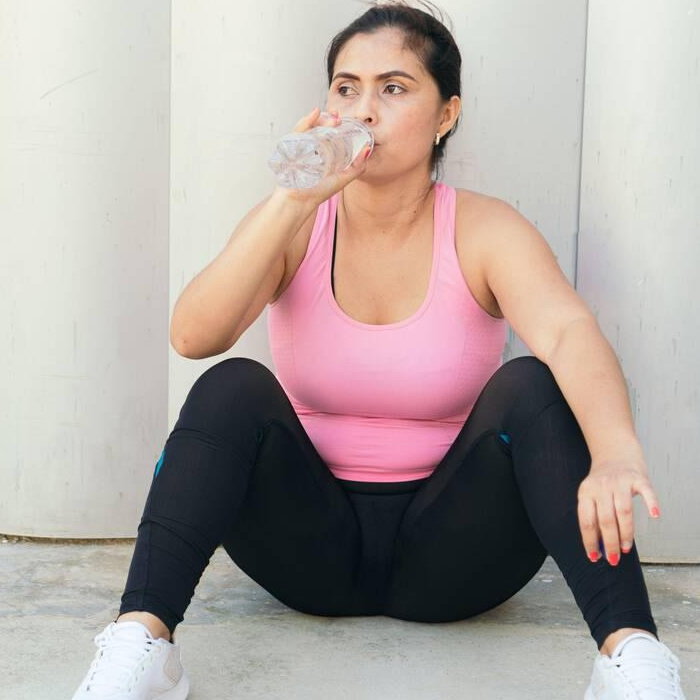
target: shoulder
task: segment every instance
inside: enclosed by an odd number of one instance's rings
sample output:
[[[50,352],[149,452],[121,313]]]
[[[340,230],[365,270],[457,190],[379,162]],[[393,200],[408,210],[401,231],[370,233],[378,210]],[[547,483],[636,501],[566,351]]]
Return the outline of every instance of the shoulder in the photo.
[[[503,314],[493,293],[488,284],[488,268],[487,261],[490,256],[490,251],[496,248],[493,238],[489,236],[489,226],[487,222],[497,215],[493,214],[501,201],[494,197],[470,190],[455,188],[456,193],[455,214],[455,244],[458,261],[465,281],[476,301],[488,314],[497,319],[503,318]]]
[[[513,252],[518,250],[517,256],[522,262],[533,250],[542,249],[541,238],[532,225],[516,208],[500,198],[469,190],[456,188],[455,234],[457,255],[465,279],[474,283],[468,285],[490,315],[501,318],[503,314],[496,291],[492,285],[494,266],[503,267],[504,251]]]
[[[488,253],[488,249],[496,243],[493,233],[495,222],[503,222],[507,217],[506,212],[510,205],[499,198],[467,189],[455,188],[456,193],[455,212],[455,235],[464,250],[470,249],[472,253],[477,252],[481,258]]]
[[[514,206],[502,199],[468,190],[457,190],[456,217],[456,237],[463,241],[468,241],[479,254],[484,266],[489,263],[498,264],[506,250],[510,252],[517,250],[519,254],[525,254],[552,251],[546,239],[533,223]]]
[[[484,221],[505,211],[510,205],[503,200],[493,196],[471,190],[459,188],[455,188],[456,196],[456,216],[460,222],[468,221],[472,223],[479,223]]]
[[[471,190],[455,188],[456,192],[456,236],[462,239],[468,238],[472,245],[478,245],[482,253],[487,253],[489,248],[503,245],[504,240],[516,235],[518,230],[533,229],[531,222],[514,207],[503,199]]]

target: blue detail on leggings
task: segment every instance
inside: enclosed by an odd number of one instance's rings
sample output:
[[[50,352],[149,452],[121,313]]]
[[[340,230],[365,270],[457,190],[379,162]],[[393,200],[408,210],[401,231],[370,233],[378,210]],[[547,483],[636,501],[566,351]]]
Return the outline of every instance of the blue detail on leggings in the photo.
[[[505,433],[500,433],[499,436],[502,440],[504,442],[508,444],[511,442],[511,438]]]
[[[156,466],[154,477],[155,478],[158,474],[162,465],[164,457],[165,452],[165,448],[163,448],[163,450],[157,463]]]

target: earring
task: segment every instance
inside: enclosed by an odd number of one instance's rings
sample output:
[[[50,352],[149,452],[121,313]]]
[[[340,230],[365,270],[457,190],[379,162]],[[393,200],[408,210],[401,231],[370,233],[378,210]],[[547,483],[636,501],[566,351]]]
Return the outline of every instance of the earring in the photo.
[[[440,139],[441,137],[439,132],[436,133],[436,138],[434,142],[434,145],[439,145]]]

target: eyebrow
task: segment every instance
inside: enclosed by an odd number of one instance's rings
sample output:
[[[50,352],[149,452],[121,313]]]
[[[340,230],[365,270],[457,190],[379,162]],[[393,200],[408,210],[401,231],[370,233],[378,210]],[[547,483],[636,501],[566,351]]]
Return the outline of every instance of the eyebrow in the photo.
[[[398,70],[391,70],[377,75],[374,77],[378,80],[393,76],[402,76],[410,79],[416,82],[418,82],[416,78],[404,71]],[[338,72],[333,78],[331,82],[333,82],[337,79],[342,77],[356,80],[360,80],[359,76],[346,72]]]

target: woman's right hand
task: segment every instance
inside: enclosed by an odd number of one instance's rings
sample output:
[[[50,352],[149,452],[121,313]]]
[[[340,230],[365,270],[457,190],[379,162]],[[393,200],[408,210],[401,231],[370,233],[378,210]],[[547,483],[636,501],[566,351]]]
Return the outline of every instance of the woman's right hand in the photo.
[[[314,186],[310,188],[287,188],[278,184],[275,188],[275,192],[290,199],[315,207],[319,205],[337,192],[341,190],[350,182],[364,172],[367,166],[366,148],[360,151],[353,162],[342,171],[333,173],[323,178]],[[327,115],[315,107],[311,112],[299,120],[292,131],[296,133],[306,132],[317,126],[338,126],[341,122],[340,118],[335,116],[332,112]]]

